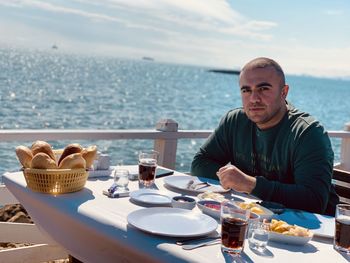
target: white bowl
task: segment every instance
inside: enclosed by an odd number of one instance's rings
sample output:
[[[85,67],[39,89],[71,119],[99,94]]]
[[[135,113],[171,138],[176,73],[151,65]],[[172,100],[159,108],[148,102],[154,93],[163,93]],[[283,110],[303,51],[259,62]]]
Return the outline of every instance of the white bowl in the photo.
[[[197,204],[198,208],[204,213],[216,219],[220,219],[220,217],[221,203],[217,201],[211,200],[201,200],[197,202]],[[250,222],[254,221],[258,221],[260,220],[260,216],[258,214],[251,212],[250,215]]]
[[[177,208],[187,209],[190,210],[194,208],[196,204],[196,200],[194,198],[186,196],[174,196],[172,199],[172,207]]]

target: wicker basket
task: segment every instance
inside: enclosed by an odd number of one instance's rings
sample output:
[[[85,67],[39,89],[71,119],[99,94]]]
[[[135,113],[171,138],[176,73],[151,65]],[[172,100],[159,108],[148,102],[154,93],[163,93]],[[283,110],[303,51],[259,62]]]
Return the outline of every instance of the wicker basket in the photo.
[[[88,177],[88,172],[84,169],[32,169],[28,168],[23,171],[25,178],[28,187],[34,191],[43,193],[54,194],[60,194],[74,192],[78,191],[84,188],[86,181]]]

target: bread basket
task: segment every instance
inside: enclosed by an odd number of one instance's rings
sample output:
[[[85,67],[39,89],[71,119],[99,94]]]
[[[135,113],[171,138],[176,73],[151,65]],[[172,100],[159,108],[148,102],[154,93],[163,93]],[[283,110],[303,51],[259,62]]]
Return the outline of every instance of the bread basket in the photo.
[[[60,194],[74,192],[78,191],[84,188],[86,181],[88,177],[88,172],[84,169],[37,169],[25,168],[23,171],[27,185],[32,191],[50,194]]]

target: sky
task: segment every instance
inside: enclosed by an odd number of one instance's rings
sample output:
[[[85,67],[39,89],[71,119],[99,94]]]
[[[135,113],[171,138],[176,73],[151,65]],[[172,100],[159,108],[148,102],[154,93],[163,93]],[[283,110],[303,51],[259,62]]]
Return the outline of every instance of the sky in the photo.
[[[137,59],[147,56],[161,62],[195,65],[217,68],[238,69],[251,59],[262,56],[273,58],[281,64],[286,74],[309,75],[321,77],[350,78],[350,0],[344,0],[228,0],[68,0],[57,1],[51,0],[0,0],[0,47],[9,47],[51,51],[54,44],[59,48],[53,52],[73,53]]]

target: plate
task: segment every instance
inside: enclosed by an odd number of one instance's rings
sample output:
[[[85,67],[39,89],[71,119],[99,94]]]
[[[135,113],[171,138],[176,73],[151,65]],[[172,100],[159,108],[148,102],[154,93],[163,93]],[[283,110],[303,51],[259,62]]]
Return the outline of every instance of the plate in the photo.
[[[225,192],[229,191],[229,189],[227,190],[221,187],[220,183],[218,181],[205,178],[196,177],[190,176],[184,176],[178,175],[180,176],[171,176],[164,178],[164,183],[167,185],[179,190],[184,190],[196,193],[200,193],[208,191],[216,192],[220,193],[221,192]],[[188,185],[191,180],[193,180],[195,185],[202,182],[206,182],[210,184],[209,186],[204,185],[199,186],[195,189],[188,189]]]
[[[262,213],[257,213],[256,211],[252,210],[250,211],[253,212],[259,215],[260,216],[260,220],[267,219],[265,220],[270,220],[274,215],[274,213],[270,210],[258,204],[256,204],[253,202],[254,203],[254,207],[258,207],[257,208],[262,210]],[[250,203],[248,202],[239,202],[235,201],[235,204],[238,206],[240,206],[240,204],[245,203]]]
[[[315,214],[309,212],[303,211],[291,210],[287,209],[284,213],[280,214],[277,218],[286,222],[292,225],[298,225],[310,229],[314,234],[316,236],[324,237],[329,238],[333,238],[334,236],[335,222],[334,217],[329,216],[325,215]]]
[[[138,229],[152,234],[165,236],[178,237],[192,237],[208,235],[216,230],[218,226],[217,221],[207,215],[200,213],[196,213],[192,211],[178,208],[155,207],[153,208],[147,208],[134,211],[127,216],[128,223]]]
[[[172,197],[176,195],[175,193],[165,192],[167,191],[161,191],[154,189],[139,189],[141,190],[134,191],[130,193],[130,198],[135,201],[147,204],[158,205],[171,205],[171,203]]]
[[[268,236],[269,240],[273,241],[278,242],[289,244],[298,245],[304,245],[309,242],[312,238],[312,236],[303,237],[301,236],[296,236],[286,235],[279,233],[271,231],[268,234]]]
[[[201,200],[197,202],[197,204],[198,208],[205,214],[206,214],[216,219],[220,219],[220,213],[221,203],[217,201],[211,200]]]

